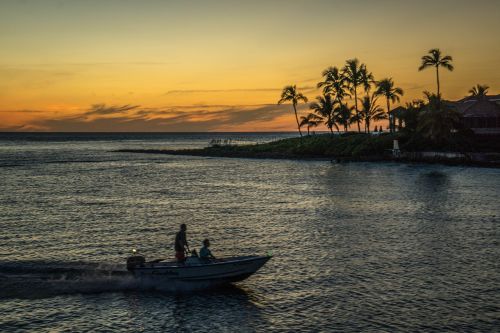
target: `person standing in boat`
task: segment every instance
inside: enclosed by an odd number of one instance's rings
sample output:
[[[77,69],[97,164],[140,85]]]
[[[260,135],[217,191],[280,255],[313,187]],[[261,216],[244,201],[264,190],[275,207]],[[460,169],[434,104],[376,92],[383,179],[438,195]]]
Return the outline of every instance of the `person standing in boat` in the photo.
[[[174,248],[175,246],[175,256],[178,262],[184,262],[186,258],[185,254],[187,250],[189,253],[189,248],[187,240],[186,233],[187,228],[186,224],[181,224],[180,229],[180,230],[176,235]]]
[[[203,246],[200,250],[200,259],[204,261],[208,261],[211,259],[215,259],[215,258],[212,254],[209,248],[210,247],[210,243],[209,239],[205,239],[203,242]]]

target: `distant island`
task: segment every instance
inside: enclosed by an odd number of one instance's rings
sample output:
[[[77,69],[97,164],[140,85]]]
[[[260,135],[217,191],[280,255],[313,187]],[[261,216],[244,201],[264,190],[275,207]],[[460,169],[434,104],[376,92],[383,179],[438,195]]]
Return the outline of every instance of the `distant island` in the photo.
[[[393,79],[389,77],[377,81],[365,65],[356,58],[349,59],[342,68],[329,67],[322,72],[323,80],[316,85],[322,90],[322,95],[316,97],[315,102],[309,104],[310,114],[299,116],[297,107],[300,102],[307,103],[309,99],[292,84],[283,88],[278,104],[290,103],[295,116],[299,137],[252,145],[213,144],[209,147],[198,149],[172,150],[150,149],[122,149],[121,152],[227,157],[305,159],[328,159],[334,161],[408,161],[500,167],[500,95],[488,95],[489,86],[477,84],[468,91],[470,95],[458,101],[449,101],[442,98],[439,69],[453,71],[452,57],[441,53],[440,49],[432,49],[422,57],[418,71],[433,68],[436,72],[436,93],[424,91],[424,99],[416,99],[392,109],[390,105],[399,102],[405,91],[395,85]],[[310,132],[323,123],[331,133],[316,135]],[[372,124],[388,119],[386,131],[381,125],[371,128]],[[379,97],[386,103],[386,110],[379,105]],[[351,126],[357,128],[357,132],[348,132]],[[302,128],[307,128],[307,135],[303,134]]]
[[[172,149],[121,149],[116,152],[179,155],[214,157],[243,158],[292,159],[309,160],[328,160],[334,162],[361,161],[391,161],[436,163],[500,167],[500,146],[498,140],[486,137],[481,140],[465,138],[461,143],[438,147],[432,147],[432,143],[427,143],[432,150],[422,150],[423,141],[418,144],[409,137],[401,133],[385,133],[376,135],[361,133],[346,133],[341,135],[318,134],[286,139],[265,143],[244,145],[216,144],[204,148],[171,150]],[[397,152],[393,148],[394,140],[398,140],[401,149]]]

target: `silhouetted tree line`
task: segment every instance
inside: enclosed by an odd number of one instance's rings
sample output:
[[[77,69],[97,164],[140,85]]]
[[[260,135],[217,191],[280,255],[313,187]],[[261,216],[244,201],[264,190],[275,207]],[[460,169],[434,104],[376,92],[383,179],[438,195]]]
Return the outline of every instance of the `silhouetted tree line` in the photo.
[[[295,114],[298,130],[302,137],[301,127],[306,127],[309,136],[310,129],[324,123],[333,135],[334,129],[339,132],[342,128],[346,133],[351,125],[356,125],[358,132],[370,132],[371,125],[377,121],[388,119],[389,123],[389,130],[392,134],[396,129],[415,136],[429,139],[436,142],[445,142],[461,130],[459,113],[442,100],[439,73],[440,68],[453,72],[452,57],[447,55],[443,55],[439,49],[432,49],[421,58],[421,64],[417,70],[421,71],[428,68],[434,68],[436,72],[437,93],[424,92],[424,99],[419,99],[406,103],[405,107],[400,107],[397,113],[391,111],[391,105],[400,101],[404,93],[402,89],[395,86],[393,79],[389,77],[380,80],[376,80],[365,64],[359,62],[357,58],[347,60],[343,68],[329,67],[322,72],[322,80],[316,86],[322,89],[322,95],[316,97],[314,102],[310,103],[309,107],[312,112],[299,118],[296,105],[300,102],[307,103],[309,99],[305,95],[298,91],[295,85],[286,86],[283,90],[278,104],[291,102]],[[489,87],[485,85],[478,85],[469,91],[472,96],[485,96]],[[379,98],[386,103],[386,110],[379,105]]]

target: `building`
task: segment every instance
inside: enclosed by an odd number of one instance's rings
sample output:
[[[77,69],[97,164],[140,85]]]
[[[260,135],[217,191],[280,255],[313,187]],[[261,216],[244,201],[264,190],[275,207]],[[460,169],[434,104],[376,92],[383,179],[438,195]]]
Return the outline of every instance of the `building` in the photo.
[[[473,130],[475,134],[486,135],[500,135],[500,95],[488,95],[484,96],[470,96],[449,104],[458,111],[461,115],[462,122],[464,126]]]
[[[471,129],[475,134],[484,135],[500,135],[500,95],[487,95],[483,96],[469,96],[457,101],[444,101],[448,107],[458,111],[461,117],[461,121],[464,127]],[[405,123],[411,120],[408,116],[406,108],[399,106],[390,111],[389,118],[394,130],[400,130],[408,124]]]

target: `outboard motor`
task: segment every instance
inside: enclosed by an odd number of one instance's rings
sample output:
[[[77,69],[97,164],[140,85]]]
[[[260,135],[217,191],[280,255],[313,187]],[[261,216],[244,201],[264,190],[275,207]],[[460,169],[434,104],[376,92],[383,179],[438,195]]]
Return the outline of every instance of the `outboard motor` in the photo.
[[[127,258],[127,270],[131,271],[137,267],[144,267],[144,265],[146,261],[144,256],[138,255],[134,255],[136,256],[131,256]]]

